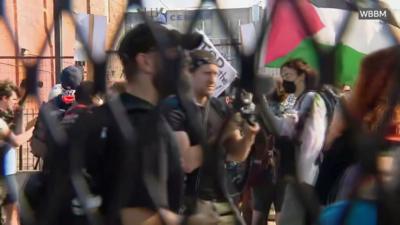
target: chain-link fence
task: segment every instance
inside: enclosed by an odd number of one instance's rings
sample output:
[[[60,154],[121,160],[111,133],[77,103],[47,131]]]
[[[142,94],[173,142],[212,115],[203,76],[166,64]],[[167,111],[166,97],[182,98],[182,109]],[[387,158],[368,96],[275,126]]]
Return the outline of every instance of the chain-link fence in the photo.
[[[38,79],[41,83],[39,93],[40,98],[44,101],[48,101],[48,96],[51,90],[56,83],[55,68],[55,57],[22,56],[14,57],[16,56],[1,56],[0,59],[1,63],[0,70],[2,75],[2,79],[11,81],[18,85],[25,79],[23,62],[28,64],[36,61],[40,59],[38,69]],[[35,170],[40,169],[39,162],[30,152],[30,147],[28,143],[20,147],[17,157],[18,159],[17,169],[21,171],[30,170]],[[31,99],[25,102],[24,108],[23,119],[24,123],[24,128],[28,122],[36,118],[38,115],[39,106]],[[62,68],[75,64],[74,58],[71,56],[61,57],[62,63]],[[18,65],[15,65],[16,61]]]
[[[275,14],[283,4],[289,4],[299,25],[304,38],[309,38],[311,50],[316,59],[317,67],[321,76],[321,84],[335,85],[339,71],[334,68],[338,63],[343,63],[337,52],[340,47],[340,40],[344,40],[347,33],[351,31],[349,24],[352,19],[351,14],[345,14],[344,20],[337,29],[332,48],[325,48],[318,44],[318,40],[315,35],[314,24],[309,19],[309,12],[304,5],[304,1],[285,1],[281,0],[269,5],[269,13],[265,13],[260,26],[261,30],[256,38],[255,46],[252,50],[244,52],[239,45],[233,45],[232,50],[237,56],[239,68],[240,88],[253,92],[257,95],[261,96],[260,90],[268,92],[265,88],[258,89],[255,83],[260,83],[258,73],[260,67],[264,67],[263,62],[273,47],[284,48],[286,46],[267,46],[267,43]],[[381,116],[380,121],[384,121],[371,133],[360,132],[364,129],[362,122],[352,119],[351,114],[343,102],[343,112],[347,126],[351,133],[352,147],[355,148],[357,162],[371,170],[371,174],[376,177],[380,176],[375,164],[381,144],[394,112],[390,110],[386,110]],[[43,58],[31,63],[21,60],[21,71],[25,71],[28,83],[28,91],[37,106],[47,97],[35,85],[37,80],[45,81],[44,90],[49,90],[55,82],[54,70],[47,69],[52,66],[44,65],[51,62]],[[114,54],[107,54],[93,55],[89,46],[85,45],[85,49],[91,59],[96,91],[105,92],[108,77],[120,79],[123,73],[119,65],[109,62],[117,60]],[[393,201],[397,199],[396,193],[383,187],[381,183],[377,182],[377,194],[374,199],[379,206],[378,215],[378,224],[398,224],[399,220],[398,213],[400,209]],[[300,206],[305,212],[305,216],[298,219],[307,221],[300,224],[318,224],[320,208],[313,197],[295,181],[293,186],[294,192],[300,199]],[[229,18],[225,18],[218,6],[218,1],[211,1],[216,7],[213,23],[220,23],[221,31],[231,38],[232,43],[237,43],[238,38],[229,25]],[[399,67],[394,71],[389,72],[396,78],[390,80],[393,84],[386,84],[391,88],[387,95],[387,108],[393,110],[398,102],[399,78]],[[40,163],[29,155],[29,148],[25,145],[19,149],[19,170],[25,170],[36,169]],[[88,201],[86,186],[79,182],[75,187],[79,197],[85,206],[86,211],[92,223],[100,222],[93,215]],[[65,146],[68,140],[62,130],[58,129],[59,123],[48,118],[47,125],[53,137],[61,146]],[[178,79],[180,59],[171,60],[162,53],[164,61],[169,62],[163,72]],[[115,119],[121,127],[123,135],[134,134],[120,110],[116,104],[114,114]],[[4,69],[5,78],[14,79],[15,71],[15,59],[1,59],[2,64],[10,67],[0,67]],[[70,1],[57,1],[55,14],[59,16],[62,11],[72,14]],[[200,17],[200,10],[196,10],[187,28],[187,32],[193,31]],[[358,1],[341,1],[340,7],[350,10],[358,10]],[[47,206],[49,211],[44,213],[49,216],[49,220],[41,221],[45,224],[51,221],[53,206],[61,203],[51,200]],[[384,35],[392,39],[395,46],[399,42],[387,23]],[[29,122],[37,113],[37,109],[26,109],[25,117]],[[321,7],[333,6],[335,2],[310,1]],[[142,7],[141,1],[129,1],[129,9]],[[140,22],[153,23],[151,19],[140,13]],[[162,49],[165,41],[162,37],[157,38]],[[344,222],[349,213],[342,213],[339,215]],[[372,1],[374,7],[381,7],[376,1]],[[80,181],[78,175],[74,174],[70,176]],[[198,8],[200,9],[207,1],[202,1]],[[2,9],[0,14],[4,19],[5,13]],[[72,64],[72,58],[69,62],[63,61],[67,64]],[[83,36],[77,28],[78,35]],[[114,40],[118,39],[116,34]],[[242,218],[237,220],[243,222]],[[399,179],[397,176],[392,179]],[[351,206],[347,207],[349,211]]]

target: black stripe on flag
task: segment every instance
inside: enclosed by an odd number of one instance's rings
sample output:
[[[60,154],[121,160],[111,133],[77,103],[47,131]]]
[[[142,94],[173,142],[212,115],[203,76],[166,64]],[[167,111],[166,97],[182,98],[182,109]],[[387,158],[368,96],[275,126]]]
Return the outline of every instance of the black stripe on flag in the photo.
[[[356,10],[356,7],[354,7],[354,3],[351,3],[354,1],[348,0],[311,0],[311,1],[316,7],[323,8],[330,8],[348,10]]]

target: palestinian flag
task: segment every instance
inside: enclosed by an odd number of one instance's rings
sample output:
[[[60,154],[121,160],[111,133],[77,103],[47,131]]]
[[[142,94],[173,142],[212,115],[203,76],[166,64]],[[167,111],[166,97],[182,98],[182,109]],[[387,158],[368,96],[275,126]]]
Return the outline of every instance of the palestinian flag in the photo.
[[[358,11],[350,11],[350,5],[344,0],[299,0],[299,9],[305,17],[309,29],[305,30],[298,13],[295,12],[296,8],[291,0],[269,0],[269,9],[274,8],[272,4],[276,4],[271,23],[270,29],[267,38],[265,61],[265,65],[270,68],[278,68],[287,60],[293,58],[302,58],[315,68],[318,69],[318,56],[316,51],[313,47],[312,38],[317,41],[319,48],[331,48],[336,45],[335,58],[336,62],[335,67],[336,81],[340,84],[353,84],[357,77],[361,60],[365,55],[380,49],[394,45],[396,42],[390,34],[390,29],[400,35],[400,30],[389,13],[390,20],[385,21],[374,19],[359,19]],[[345,34],[340,40],[338,40],[341,27],[349,13],[351,13],[350,23],[347,27]]]

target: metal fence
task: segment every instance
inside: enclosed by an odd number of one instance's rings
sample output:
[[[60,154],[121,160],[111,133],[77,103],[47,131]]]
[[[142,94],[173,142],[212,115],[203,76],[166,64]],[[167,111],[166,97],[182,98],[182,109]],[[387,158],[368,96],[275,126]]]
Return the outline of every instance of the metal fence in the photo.
[[[263,45],[267,37],[267,31],[271,21],[269,18],[273,18],[274,11],[281,1],[276,1],[277,3],[272,8],[270,14],[265,14],[263,21],[261,36],[258,37],[257,44],[255,50],[251,52],[243,53],[238,46],[233,46],[240,62],[240,70],[241,87],[250,91],[257,92],[255,85],[260,58],[263,58],[265,54]],[[347,122],[350,127],[354,128],[354,135],[357,135],[357,142],[356,147],[364,148],[359,158],[361,161],[369,157],[363,157],[363,154],[376,154],[381,135],[387,127],[387,124],[377,131],[374,136],[360,135],[359,129],[363,126],[354,120],[348,119]],[[327,51],[318,47],[315,40],[313,40],[314,46],[320,60],[320,74],[322,74],[321,81],[324,84],[333,84],[335,79],[335,74],[331,66],[335,64],[334,48],[332,51]],[[28,90],[38,106],[45,97],[40,95],[40,91],[37,90],[33,84],[39,79],[42,66],[42,61],[38,64],[23,64],[22,67],[27,71],[27,78],[29,85]],[[94,80],[96,85],[97,91],[104,92],[106,87],[107,65],[107,58],[93,57]],[[399,208],[394,208],[386,198],[385,191],[382,187],[381,190],[383,194],[377,197],[382,198],[380,203],[385,206],[385,211],[383,214],[389,224],[398,224],[398,215],[392,214],[396,209],[398,214]],[[317,221],[319,208],[315,205],[313,201],[303,196],[300,188],[297,193],[302,200],[303,207],[308,211],[311,216],[312,221]],[[25,156],[29,148],[25,146],[20,149],[19,161],[23,163],[20,165],[19,169],[31,169],[33,168],[31,163],[35,164],[35,158]],[[297,16],[307,34],[312,37],[312,32],[308,29],[309,25],[305,17],[306,12],[302,11],[298,1],[290,1],[292,5],[296,10]],[[58,3],[56,14],[60,14],[62,9],[71,14],[70,1],[57,1]],[[227,19],[222,16],[222,14],[218,14],[217,20],[221,22],[223,30],[231,37],[235,36],[229,29]],[[350,16],[339,30],[341,31],[336,39],[341,40],[346,31]],[[390,108],[393,108],[397,101],[399,93],[393,91],[390,100]],[[25,112],[28,120],[35,116],[37,110],[30,110]],[[192,22],[188,29],[189,33],[194,26],[199,14],[195,14]],[[135,6],[141,7],[141,1],[129,1],[129,7]],[[400,83],[400,75],[397,79],[393,90],[398,90]],[[166,73],[177,74],[174,68],[166,68]],[[385,114],[383,121],[388,122],[392,113]],[[112,69],[110,70],[118,76],[121,72]],[[143,20],[150,23],[151,19],[143,17]],[[89,46],[85,46],[87,51],[90,52]],[[217,1],[212,1],[218,7]],[[49,87],[55,82],[49,82]],[[5,12],[1,11],[1,17]],[[51,126],[57,126],[57,124],[51,124]],[[394,73],[400,74],[399,70]],[[24,162],[30,164],[25,166]],[[50,204],[57,204],[57,202],[53,202]],[[203,4],[208,1],[202,1]],[[49,72],[43,69],[43,72]],[[57,130],[50,129],[54,132]]]
[[[0,69],[1,79],[9,80],[19,85],[25,77],[24,76],[24,64],[30,64],[36,62],[38,62],[37,79],[43,83],[42,87],[38,91],[38,95],[43,102],[47,100],[52,87],[56,84],[56,80],[54,64],[55,64],[55,57],[45,57],[25,55],[23,56],[0,56]],[[19,171],[32,170],[38,170],[40,167],[36,158],[30,153],[30,145],[27,143],[20,147],[17,155],[18,163],[17,168]],[[40,106],[36,102],[31,99],[28,99],[24,106],[23,120],[25,124],[38,116],[38,110]],[[62,64],[62,68],[75,64],[73,56],[61,56]]]
[[[18,170],[21,171],[27,171],[38,170],[40,169],[39,160],[31,154],[30,150],[30,146],[29,143],[23,144],[25,145],[20,146],[17,157],[18,163]],[[30,121],[38,117],[38,109],[32,108],[28,108],[24,110],[24,116],[23,114],[24,121]]]

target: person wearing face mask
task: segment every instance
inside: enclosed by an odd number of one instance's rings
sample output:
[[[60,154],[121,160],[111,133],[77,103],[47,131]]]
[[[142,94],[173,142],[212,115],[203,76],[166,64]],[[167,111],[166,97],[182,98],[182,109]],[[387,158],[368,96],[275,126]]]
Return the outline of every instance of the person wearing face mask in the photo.
[[[293,160],[291,152],[291,145],[288,145],[285,138],[281,138],[273,135],[269,132],[262,130],[256,137],[252,152],[252,163],[250,179],[248,183],[251,188],[253,212],[252,210],[251,224],[256,225],[265,224],[269,216],[271,206],[274,205],[275,213],[275,222],[279,225],[279,216],[281,209],[284,195],[285,185],[285,176],[291,168],[287,166],[293,164]],[[281,76],[274,77],[276,88],[274,92],[267,97],[269,101],[269,106],[277,117],[283,117],[286,113],[291,112],[296,101],[295,95],[286,93],[282,85],[283,81]]]
[[[39,114],[34,127],[33,134],[30,144],[31,148],[31,153],[38,158],[37,164],[40,158],[43,159],[43,169],[38,173],[31,175],[28,179],[24,189],[24,195],[29,206],[34,210],[34,214],[38,213],[38,208],[42,202],[47,180],[53,169],[59,165],[55,162],[54,158],[58,153],[58,149],[53,135],[55,130],[58,130],[62,127],[60,123],[66,111],[72,106],[75,101],[74,91],[79,85],[83,79],[83,75],[82,70],[74,66],[68,66],[62,70],[60,77],[62,92],[58,95],[47,102],[42,104],[39,111]],[[21,210],[25,210],[23,205]]]
[[[276,84],[276,88],[275,90],[271,95],[267,97],[272,108],[274,112],[277,116],[281,116],[290,111],[293,107],[296,101],[296,97],[292,92],[291,94],[287,93],[283,87],[283,80],[281,76],[277,76],[273,78],[276,80],[275,86]]]
[[[325,132],[328,126],[327,109],[325,102],[322,97],[318,92],[318,76],[317,72],[301,59],[294,59],[286,62],[281,68],[281,74],[283,81],[282,85],[286,93],[290,93],[295,95],[297,99],[292,111],[286,113],[280,118],[272,114],[268,106],[263,112],[263,119],[270,120],[272,126],[270,128],[276,135],[289,137],[290,140],[297,142],[296,150],[297,162],[296,168],[299,180],[309,185],[314,185],[316,176],[318,172],[318,166],[315,162],[322,148],[325,137]]]
[[[41,158],[45,157],[46,152],[48,147],[47,139],[48,133],[48,125],[45,124],[43,116],[44,111],[45,108],[50,111],[55,112],[55,116],[58,122],[62,119],[65,112],[72,106],[75,101],[75,95],[74,97],[75,90],[83,80],[82,70],[77,67],[73,66],[67,66],[62,72],[60,76],[61,86],[61,93],[47,102],[42,105],[39,112],[39,117],[35,125],[33,136],[31,143],[31,150],[34,155]]]
[[[279,137],[287,137],[287,142],[282,144],[293,144],[295,161],[294,170],[291,175],[296,177],[298,182],[303,188],[307,194],[312,193],[315,184],[319,169],[319,158],[325,138],[325,134],[329,124],[328,105],[318,89],[318,85],[319,77],[316,71],[309,66],[306,62],[301,59],[293,59],[288,61],[281,66],[281,74],[283,81],[282,85],[286,93],[290,93],[295,95],[297,99],[293,108],[290,112],[285,113],[282,117],[277,117],[267,105],[264,100],[264,110],[262,110],[262,118],[270,131]],[[291,184],[286,189],[280,223],[287,224],[297,223],[306,217],[301,205],[301,199],[297,199],[297,195]],[[297,201],[300,205],[293,204]],[[291,218],[297,219],[291,222]]]

